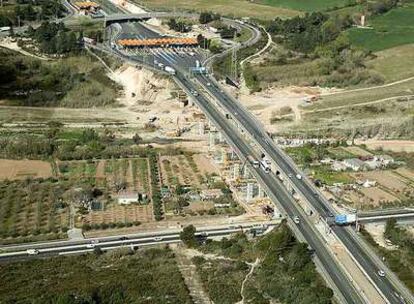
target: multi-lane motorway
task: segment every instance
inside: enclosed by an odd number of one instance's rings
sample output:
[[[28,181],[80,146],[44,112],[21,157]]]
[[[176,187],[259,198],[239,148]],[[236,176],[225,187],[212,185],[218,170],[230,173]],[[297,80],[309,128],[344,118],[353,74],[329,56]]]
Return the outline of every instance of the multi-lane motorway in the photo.
[[[192,76],[188,74],[188,69],[195,66],[195,61],[203,58],[197,54],[192,57],[175,49],[166,49],[162,50],[149,50],[152,60],[173,67],[177,72],[175,79],[190,95],[196,91],[200,91],[200,85],[217,101],[221,108],[225,110],[253,139],[270,160],[271,159],[284,177],[290,180],[291,187],[308,202],[319,215],[324,218],[332,217],[335,213],[334,209],[323,198],[312,184],[282,150],[278,148],[267,134],[261,124],[231,96],[224,92],[212,76],[199,74]],[[382,277],[378,275],[378,271],[387,267],[373,256],[371,251],[365,249],[364,243],[357,241],[357,237],[353,231],[347,228],[334,226],[332,230],[345,246],[386,300],[391,303],[402,303],[401,294],[408,298],[412,295],[397,281]],[[259,151],[253,151],[249,146],[244,144],[244,139],[238,136],[238,130],[231,130],[230,125],[219,111],[214,112],[214,109],[203,95],[193,96],[200,107],[221,130],[241,157],[247,157],[247,155],[254,155]],[[283,205],[283,209],[290,216],[300,216],[300,211],[295,207],[295,202],[280,182],[273,174],[262,176],[263,172],[255,170],[258,178],[265,185],[270,195]],[[334,260],[326,261],[326,252],[316,252],[325,269],[330,269],[331,278],[347,299],[351,299],[356,303],[361,300],[353,288],[344,278],[338,279],[336,272],[340,277],[341,271],[338,266],[334,270],[336,264]],[[304,238],[314,249],[323,248],[327,251],[324,245],[317,246],[318,233],[307,218],[302,216],[300,231]],[[142,61],[142,57],[127,53],[128,58]],[[145,33],[141,32],[138,37],[146,37]],[[296,174],[300,174],[303,178],[297,179]],[[114,51],[119,53],[119,49]]]
[[[292,161],[272,140],[258,121],[236,100],[221,89],[211,75],[197,75],[197,79],[203,86],[220,104],[245,131],[250,134],[266,155],[273,162],[297,193],[313,207],[321,217],[326,218],[332,217],[335,213],[333,207],[328,203],[311,182],[305,176]],[[386,268],[384,264],[373,256],[371,252],[362,243],[357,240],[358,237],[353,230],[345,227],[333,226],[332,231],[341,241],[356,260],[366,274],[386,299],[391,303],[402,303],[400,294],[404,294],[405,298],[413,298],[410,293],[401,283],[394,280],[392,281],[387,277],[382,277],[378,275],[378,270]],[[300,179],[296,177],[299,173]]]
[[[4,261],[43,257],[60,255],[77,254],[91,252],[98,248],[103,251],[121,248],[128,248],[137,249],[138,247],[155,245],[176,243],[180,242],[180,235],[181,229],[170,229],[165,231],[142,233],[103,237],[78,240],[58,241],[16,245],[3,246],[0,251],[0,261]],[[212,238],[226,236],[240,231],[259,230],[264,231],[277,225],[278,221],[271,221],[269,222],[258,222],[235,224],[198,228],[196,235],[208,238]],[[36,254],[29,255],[27,250],[33,250],[37,250]]]
[[[225,136],[229,143],[243,160],[249,155],[257,156],[263,152],[270,159],[283,177],[298,194],[323,218],[331,218],[335,213],[334,209],[319,193],[312,183],[304,175],[293,162],[270,138],[263,127],[240,103],[222,89],[211,75],[190,75],[189,68],[194,67],[196,60],[202,61],[203,57],[202,52],[194,51],[192,56],[185,50],[170,49],[156,50],[147,50],[150,54],[137,54],[121,51],[116,48],[111,48],[111,52],[134,62],[150,64],[156,68],[155,61],[172,67],[176,70],[175,81],[193,98],[200,108]],[[267,174],[263,171],[252,167],[248,164],[252,172],[265,188],[267,193],[286,214],[289,219],[299,217],[299,225],[289,220],[292,230],[312,248],[325,271],[325,275],[332,284],[340,298],[341,302],[354,303],[363,303],[367,301],[349,280],[347,276],[337,262],[314,225],[297,204],[282,182],[278,179],[274,173]],[[344,227],[332,226],[332,231],[345,246],[388,303],[404,303],[403,296],[405,301],[414,302],[412,295],[393,275],[383,277],[378,275],[378,269],[385,269],[385,265],[373,254],[351,229]],[[157,37],[159,35],[139,23],[134,24],[120,24],[121,28],[117,36],[145,38]],[[64,253],[74,251],[90,251],[94,248],[86,248],[87,244],[70,244],[69,247],[62,246],[39,249],[39,254]],[[170,235],[166,237],[129,239],[127,241],[129,245],[159,242],[172,242],[177,241],[177,235]],[[255,151],[230,121],[223,115],[223,111],[230,115],[232,119],[247,133],[260,149]],[[114,246],[124,246],[126,240],[109,240],[103,245],[98,245],[103,249],[110,248]],[[205,96],[200,87],[216,102],[218,106]],[[250,42],[257,38],[257,31],[252,30],[253,34]],[[255,28],[250,25],[245,26],[250,29]],[[295,178],[299,174],[302,178]]]

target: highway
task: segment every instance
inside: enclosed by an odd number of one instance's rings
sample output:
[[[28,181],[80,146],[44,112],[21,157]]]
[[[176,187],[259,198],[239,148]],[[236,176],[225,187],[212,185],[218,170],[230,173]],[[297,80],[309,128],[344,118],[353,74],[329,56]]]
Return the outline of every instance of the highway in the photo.
[[[50,256],[85,253],[91,252],[98,248],[104,251],[125,247],[136,249],[138,247],[145,246],[149,246],[161,244],[180,243],[180,235],[181,229],[172,229],[167,231],[111,236],[81,240],[56,241],[4,246],[0,248],[0,261],[7,261],[19,259],[37,258]],[[272,228],[279,223],[275,221],[265,223],[261,222],[235,225],[237,224],[222,225],[216,227],[198,228],[196,234],[208,238],[227,236],[234,233],[242,231],[248,231],[252,229],[267,229]],[[28,249],[37,249],[40,253],[30,256],[27,252]]]
[[[195,78],[221,105],[248,133],[252,135],[255,140],[272,160],[277,159],[277,163],[286,176],[290,175],[294,176],[299,173],[295,166],[274,144],[268,136],[260,124],[231,97],[226,94],[218,85],[216,81],[209,75],[196,75]],[[333,229],[335,233],[341,240],[372,280],[391,303],[401,303],[399,297],[395,295],[394,287],[387,280],[378,276],[377,272],[383,265],[377,266],[370,258],[361,245],[352,239],[348,230],[335,226]],[[198,86],[190,80],[187,69],[194,66],[196,58],[192,58],[188,56],[180,56],[176,50],[167,49],[165,50],[152,50],[153,59],[164,64],[175,68],[178,72],[175,78],[186,90],[190,95],[195,91],[199,91]],[[317,201],[320,197],[305,178],[301,181],[293,180],[295,187],[299,189],[298,193],[304,193],[305,197],[310,198],[310,202],[322,217],[329,217],[333,215],[334,211],[323,203]],[[271,192],[278,202],[284,202],[284,208],[291,217],[295,213],[292,207],[295,203],[291,196],[280,182],[274,177],[276,184],[280,184],[280,188],[271,190]],[[359,296],[352,292],[353,288],[352,286],[343,287],[344,277],[340,279],[331,277],[338,288],[342,288],[341,293],[346,294],[345,298],[355,299],[355,303],[364,302],[356,300]],[[311,224],[308,224],[310,229],[303,229],[302,234],[310,245],[314,248],[321,248],[320,244],[316,246],[317,232],[311,229]],[[336,265],[334,260],[328,261],[325,260],[327,249],[322,245],[325,249],[325,253],[319,253],[318,257],[321,261],[325,269],[331,269]],[[208,104],[207,100],[200,93],[199,97],[193,96],[199,101],[197,102],[205,114],[208,109],[202,107]],[[235,150],[242,151],[240,154],[245,157],[250,154],[255,153],[253,151],[245,152],[239,147]],[[235,140],[232,137],[236,136],[238,131],[236,130],[229,133],[229,138],[234,144]],[[142,61],[139,56],[135,56],[131,55],[129,59]],[[216,114],[208,115],[210,119],[214,122],[214,118],[217,113],[222,116],[218,111]],[[267,186],[270,190],[275,187],[274,183],[268,183]],[[227,122],[219,126],[222,130],[229,125]],[[337,266],[335,272],[327,271],[331,274],[341,270]],[[242,144],[243,140],[239,139],[237,144]],[[282,198],[281,193],[286,193]],[[117,50],[113,51],[121,53]],[[213,111],[210,107],[209,111]]]
[[[239,102],[222,90],[217,82],[209,75],[201,75],[196,75],[197,81],[201,84],[206,91],[217,100],[222,108],[229,113],[232,117],[246,132],[252,136],[255,141],[266,155],[280,170],[281,174],[284,174],[284,178],[289,180],[295,191],[303,197],[317,212],[322,217],[327,219],[335,215],[335,211],[323,197],[312,183],[297,167],[289,157],[277,146],[266,132],[264,128]],[[370,279],[378,288],[386,299],[391,303],[402,303],[399,294],[401,293],[408,297],[412,296],[403,285],[393,286],[396,282],[392,282],[386,277],[380,277],[377,272],[386,267],[383,263],[379,264],[376,260],[366,249],[363,244],[357,241],[358,236],[352,230],[337,226],[332,226],[332,231],[341,241],[346,247],[362,268]],[[295,176],[299,174],[302,178],[299,179]]]
[[[299,208],[279,180],[273,174],[266,174],[263,170],[252,168],[248,162],[251,171],[265,187],[270,197],[279,203],[289,219],[289,223],[293,231],[299,232],[303,238],[312,248],[329,276],[342,295],[341,299],[347,299],[346,302],[351,303],[364,303],[360,296],[336,262],[327,248],[324,242],[309,222],[307,218],[298,208]],[[209,118],[223,134],[227,139],[229,143],[243,160],[249,155],[256,155],[255,151],[241,138],[238,131],[228,123],[224,115],[219,112],[216,108],[202,93],[197,96],[193,96],[195,101],[200,108]],[[195,84],[179,72],[174,79],[190,94],[198,88]],[[296,226],[291,219],[296,216],[299,217],[301,224]]]
[[[196,102],[200,108],[218,128],[227,139],[229,144],[235,149],[242,160],[249,155],[254,155],[258,158],[259,151],[255,151],[241,136],[239,132],[211,102],[202,94],[195,96],[194,91],[199,92],[199,84],[203,87],[220,105],[253,139],[265,154],[279,169],[285,179],[289,179],[292,186],[316,211],[322,218],[330,218],[336,213],[313,185],[296,166],[293,162],[270,138],[263,127],[238,101],[223,91],[215,80],[209,75],[194,75],[195,79],[191,78],[187,69],[195,66],[195,60],[203,60],[202,55],[198,52],[192,57],[186,55],[182,56],[179,51],[168,49],[166,50],[151,50],[152,59],[175,68],[177,72],[174,79]],[[268,194],[288,216],[290,225],[293,231],[306,241],[315,252],[317,257],[333,283],[339,289],[341,300],[350,303],[362,303],[366,302],[347,277],[333,257],[319,233],[274,173],[266,174],[262,170],[252,168],[248,163],[252,172],[265,188]],[[389,303],[404,303],[399,294],[403,294],[405,298],[411,302],[412,295],[401,287],[397,282],[386,277],[379,277],[377,271],[386,267],[372,255],[358,239],[357,235],[347,227],[332,226],[332,230],[335,234],[339,238]],[[86,248],[86,244],[75,245],[66,248],[56,247],[41,249],[38,256],[58,253],[94,251],[90,248]],[[139,32],[138,37],[147,37],[151,35],[142,24],[137,23],[133,25],[122,25],[122,35],[130,35],[135,32]],[[102,246],[103,250],[115,246],[125,246],[124,241],[118,240],[112,240]],[[128,245],[154,243],[154,239],[141,239],[128,240]],[[128,54],[129,60],[143,63],[143,56]],[[156,242],[170,242],[177,241],[175,236],[170,235]],[[300,219],[300,225],[295,225],[291,219],[296,216]],[[3,256],[11,253],[1,253],[0,258],[6,259],[11,257]],[[125,57],[119,50],[111,50],[116,54]],[[251,43],[258,36],[254,34],[248,42]],[[296,174],[300,174],[303,178],[297,179]]]

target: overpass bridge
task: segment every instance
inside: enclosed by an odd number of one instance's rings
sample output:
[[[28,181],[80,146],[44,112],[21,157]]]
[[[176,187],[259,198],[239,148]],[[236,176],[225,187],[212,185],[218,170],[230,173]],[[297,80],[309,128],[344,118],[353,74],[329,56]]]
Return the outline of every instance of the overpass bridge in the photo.
[[[104,17],[105,23],[105,27],[114,23],[131,22],[146,21],[152,18],[178,18],[182,17],[189,18],[198,18],[199,15],[197,14],[181,12],[147,12],[149,13],[129,14],[112,14]]]
[[[377,210],[365,212],[358,213],[358,221],[362,223],[385,222],[389,219],[394,219],[398,222],[402,224],[414,224],[414,209],[406,208],[402,209],[391,209]]]

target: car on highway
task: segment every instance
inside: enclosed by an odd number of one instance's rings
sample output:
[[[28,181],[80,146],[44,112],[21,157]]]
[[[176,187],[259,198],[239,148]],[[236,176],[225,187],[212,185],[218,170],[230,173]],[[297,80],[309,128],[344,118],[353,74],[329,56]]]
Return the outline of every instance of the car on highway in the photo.
[[[211,83],[209,82],[207,82],[207,86],[211,86]]]
[[[35,255],[39,254],[39,250],[35,249],[28,249],[26,250],[27,254],[31,255]]]
[[[303,177],[299,174],[297,174],[296,177],[298,180],[301,180],[302,178]]]
[[[298,216],[294,216],[293,220],[295,224],[299,224],[300,222],[300,220]]]
[[[129,238],[125,236],[123,236],[118,239],[124,241],[126,240],[129,240]]]
[[[90,249],[94,249],[96,245],[92,243],[88,244],[86,244],[86,248]]]
[[[383,270],[378,270],[378,272],[377,272],[380,277],[385,277],[386,274],[385,273]]]
[[[293,174],[289,173],[288,176],[290,178],[294,177],[293,176]]]
[[[161,241],[164,239],[161,237],[154,237],[154,241]]]
[[[90,243],[93,244],[98,244],[99,242],[99,240],[95,239],[93,241],[92,239]]]

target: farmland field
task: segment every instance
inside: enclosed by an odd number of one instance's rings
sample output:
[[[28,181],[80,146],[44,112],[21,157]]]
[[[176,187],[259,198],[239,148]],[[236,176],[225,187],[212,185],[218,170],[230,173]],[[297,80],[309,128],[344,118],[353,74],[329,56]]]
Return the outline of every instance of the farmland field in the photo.
[[[9,179],[7,180],[23,179],[31,177],[32,178],[47,178],[52,176],[52,171],[51,164],[45,161],[29,160],[14,160],[0,159],[0,180]]]
[[[51,167],[51,163],[39,161],[14,161],[4,160],[0,161],[0,167],[7,165],[9,169],[0,176],[6,180],[0,182],[0,243],[9,238],[17,238],[36,239],[41,237],[52,238],[61,238],[69,227],[69,205],[80,200],[81,195],[90,195],[100,208],[95,208],[89,213],[79,218],[78,224],[90,224],[92,229],[101,228],[102,224],[109,225],[118,224],[127,225],[152,220],[152,203],[141,206],[118,206],[114,198],[119,191],[135,191],[148,195],[151,199],[151,188],[149,182],[148,162],[146,158],[133,158],[129,159],[112,159],[96,161],[58,161]],[[21,179],[28,177],[28,172],[39,179]],[[56,173],[54,178],[44,179],[52,175],[52,171]],[[13,170],[11,168],[11,164],[15,164]]]
[[[386,82],[391,82],[410,77],[414,77],[414,65],[412,64],[414,61],[414,44],[406,44],[381,51],[375,53],[376,58],[367,62],[367,67],[373,69],[378,72],[384,77]]]
[[[102,211],[93,211],[86,215],[83,220],[83,224],[87,223],[93,227],[97,227],[96,225],[119,223],[128,223],[137,224],[151,221],[153,218],[152,204],[144,205],[131,205],[121,206],[116,204],[112,204],[108,207],[107,207]]]
[[[372,29],[362,29],[354,28],[349,31],[349,36],[352,42],[357,45],[373,51],[378,51],[404,44],[414,43],[414,1],[407,1],[403,6],[395,8],[383,15],[375,16],[368,20],[368,24],[374,28]]]
[[[270,6],[279,7],[296,10],[309,12],[316,11],[322,11],[327,9],[338,8],[344,7],[349,1],[343,0],[312,0],[314,1],[302,0],[261,0],[256,2],[262,3]]]
[[[212,166],[204,156],[196,154],[184,154],[186,155],[172,156],[162,156],[160,159],[163,179],[162,183],[168,186],[181,184],[182,185],[189,185],[200,186],[204,182],[206,175],[215,172],[214,168]]]
[[[390,86],[381,88],[356,91],[352,91],[346,92],[323,96],[321,100],[310,106],[306,107],[306,109],[321,109],[333,107],[346,106],[350,107],[356,104],[375,101],[397,96],[403,96],[412,95],[412,91],[414,88],[414,79],[412,80]]]
[[[58,183],[53,180],[43,180],[41,181],[5,181],[0,183],[0,242],[4,239],[10,237],[23,237],[43,235],[48,235],[51,237],[58,238],[62,232],[65,232],[68,226],[69,212],[67,205],[60,199],[64,192],[68,191],[72,185],[67,182]]]
[[[300,12],[292,9],[282,8],[260,4],[252,3],[248,1],[240,0],[213,0],[209,1],[201,0],[145,0],[147,1],[139,0],[132,1],[145,7],[148,7],[152,9],[168,9],[172,10],[177,9],[183,9],[195,11],[212,11],[224,15],[240,17],[250,17],[264,19],[271,19],[278,17],[286,18],[295,16],[300,14]]]

